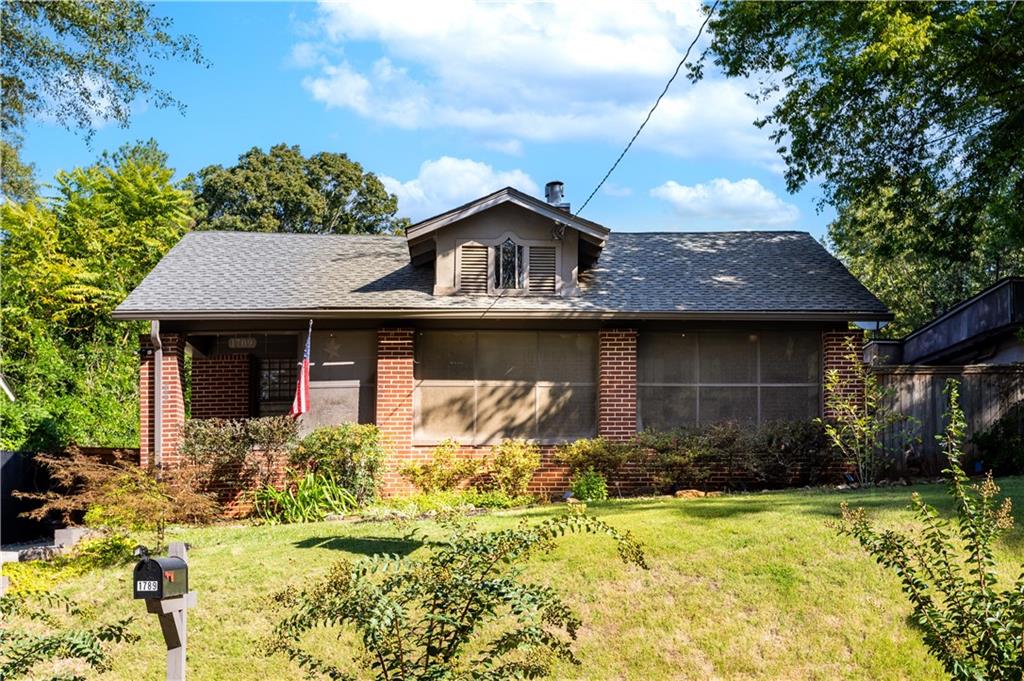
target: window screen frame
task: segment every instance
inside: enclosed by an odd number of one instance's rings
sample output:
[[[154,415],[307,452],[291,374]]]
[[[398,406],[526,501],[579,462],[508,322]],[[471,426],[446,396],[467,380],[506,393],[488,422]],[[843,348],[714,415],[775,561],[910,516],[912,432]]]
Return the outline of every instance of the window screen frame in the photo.
[[[756,413],[752,424],[759,427],[767,422],[764,418],[764,393],[773,389],[785,388],[802,389],[814,388],[817,392],[816,413],[808,418],[820,417],[823,412],[823,347],[820,330],[802,330],[774,329],[730,330],[705,329],[670,331],[651,331],[640,334],[637,352],[638,373],[637,390],[637,416],[638,430],[642,431],[651,425],[644,423],[643,395],[646,388],[682,388],[693,389],[695,396],[695,425],[702,427],[715,422],[702,420],[702,389],[756,389]],[[788,333],[795,335],[817,336],[818,342],[817,347],[816,380],[807,382],[763,381],[762,347],[767,334]],[[701,376],[702,364],[702,347],[710,348],[709,338],[721,334],[749,335],[756,338],[754,381],[720,382],[703,381]],[[643,373],[642,365],[645,360],[643,350],[643,336],[661,335],[694,336],[694,376],[692,381],[647,381],[642,379]],[[689,425],[682,422],[672,427]]]
[[[595,437],[598,431],[599,401],[599,358],[598,335],[596,331],[522,330],[452,329],[431,329],[417,332],[416,349],[416,373],[414,377],[413,404],[413,444],[419,446],[436,444],[452,437],[462,444],[476,446],[490,445],[512,437],[520,437],[539,445],[555,445],[585,437]],[[533,377],[505,380],[482,377],[480,341],[481,334],[499,334],[504,333],[532,334],[538,346],[531,366]],[[473,359],[472,378],[446,379],[424,378],[420,373],[420,351],[424,345],[419,339],[426,333],[440,334],[445,333],[472,334]],[[577,334],[587,336],[591,344],[592,360],[589,381],[569,380],[540,380],[540,345],[545,334]],[[488,396],[488,389],[510,389],[525,388],[532,392],[533,413],[531,431],[527,434],[492,435],[481,432],[481,404]],[[431,433],[423,428],[423,389],[445,387],[472,391],[473,400],[471,421],[465,428],[465,433]],[[551,437],[540,431],[544,417],[541,413],[542,401],[565,387],[571,390],[577,388],[590,392],[589,409],[592,413],[590,427],[587,431]]]
[[[511,232],[506,232],[494,239],[460,239],[456,241],[455,258],[456,290],[464,295],[511,296],[558,296],[562,294],[563,280],[561,272],[562,254],[562,242],[533,239],[524,239]],[[495,285],[497,268],[498,249],[508,240],[523,248],[523,287],[514,289],[500,288]],[[462,278],[462,250],[464,246],[478,246],[487,248],[487,293],[468,292],[463,289]],[[530,266],[530,256],[532,247],[553,247],[555,251],[555,284],[554,293],[531,291]]]

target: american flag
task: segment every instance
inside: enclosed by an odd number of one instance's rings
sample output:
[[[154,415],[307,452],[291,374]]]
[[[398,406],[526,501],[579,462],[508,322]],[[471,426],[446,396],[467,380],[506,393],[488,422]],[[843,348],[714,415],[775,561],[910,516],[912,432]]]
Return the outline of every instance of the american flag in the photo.
[[[309,397],[310,381],[309,376],[312,321],[310,319],[308,333],[301,367],[296,388],[296,392],[290,412],[290,416],[297,417],[309,411]]]

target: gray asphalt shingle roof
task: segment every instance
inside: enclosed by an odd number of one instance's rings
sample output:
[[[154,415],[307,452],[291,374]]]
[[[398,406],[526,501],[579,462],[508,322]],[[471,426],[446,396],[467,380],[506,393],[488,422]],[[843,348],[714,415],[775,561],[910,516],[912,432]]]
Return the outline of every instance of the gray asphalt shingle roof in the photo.
[[[611,233],[597,265],[581,278],[581,295],[569,297],[516,297],[434,296],[432,267],[413,268],[404,237],[353,235],[312,235],[229,232],[192,232],[183,238],[114,312],[121,318],[158,318],[165,313],[266,313],[275,311],[384,310],[461,311],[488,310],[494,316],[513,311],[564,313],[704,313],[791,312],[887,315],[887,309],[808,233],[765,231],[681,233]]]

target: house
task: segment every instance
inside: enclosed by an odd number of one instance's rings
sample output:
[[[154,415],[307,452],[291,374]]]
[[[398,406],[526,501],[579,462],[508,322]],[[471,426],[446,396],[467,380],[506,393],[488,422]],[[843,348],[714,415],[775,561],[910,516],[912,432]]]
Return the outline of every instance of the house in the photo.
[[[234,418],[284,413],[290,405],[307,324],[312,319],[311,412],[304,417],[304,428],[347,421],[376,422],[391,448],[388,492],[401,491],[403,483],[395,472],[402,461],[426,456],[434,444],[452,436],[473,452],[503,438],[524,437],[539,443],[546,455],[534,486],[551,490],[562,478],[549,453],[556,444],[580,437],[631,438],[640,428],[660,429],[732,419],[754,424],[777,419],[807,419],[823,413],[823,370],[847,362],[844,343],[852,320],[889,320],[890,312],[808,233],[782,231],[613,233],[606,227],[573,214],[562,200],[561,183],[548,183],[547,202],[508,187],[411,226],[405,236],[192,232],[182,239],[113,313],[118,320],[150,320],[152,333],[144,338],[140,379],[142,460],[173,461],[184,410],[181,388],[182,356],[191,352],[191,418]]]

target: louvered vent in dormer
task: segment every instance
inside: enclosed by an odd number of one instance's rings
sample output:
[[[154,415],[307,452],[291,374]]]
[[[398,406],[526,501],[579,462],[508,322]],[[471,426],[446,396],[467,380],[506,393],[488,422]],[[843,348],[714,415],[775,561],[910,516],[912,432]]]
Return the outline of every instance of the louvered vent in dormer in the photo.
[[[556,294],[557,281],[556,276],[556,247],[540,246],[534,246],[529,248],[529,292],[535,294]]]
[[[488,290],[488,247],[479,245],[462,245],[461,250],[460,279],[460,288],[462,292],[486,294]]]

